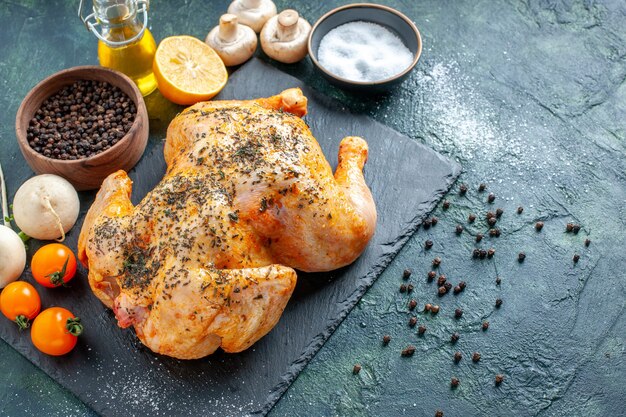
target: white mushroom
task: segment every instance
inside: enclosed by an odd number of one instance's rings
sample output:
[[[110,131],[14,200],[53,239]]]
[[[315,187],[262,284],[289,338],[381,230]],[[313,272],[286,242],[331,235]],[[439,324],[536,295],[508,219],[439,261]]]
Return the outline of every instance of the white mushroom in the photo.
[[[270,0],[235,0],[230,5],[227,13],[236,15],[239,19],[240,23],[250,27],[257,33],[261,31],[264,25],[269,19],[277,14],[277,10],[275,4]]]
[[[277,16],[270,19],[263,28],[260,37],[262,48],[267,55],[276,60],[285,63],[294,63],[304,58],[307,54],[307,43],[309,34],[311,30],[311,26],[305,19],[301,18],[295,10],[288,9],[283,11]]]
[[[255,33],[250,27],[239,24],[237,16],[232,14],[225,14],[220,17],[219,25],[212,29],[207,36],[205,42],[214,49],[221,58],[226,66],[231,66],[238,65],[248,60],[255,52],[257,45],[257,38]]]

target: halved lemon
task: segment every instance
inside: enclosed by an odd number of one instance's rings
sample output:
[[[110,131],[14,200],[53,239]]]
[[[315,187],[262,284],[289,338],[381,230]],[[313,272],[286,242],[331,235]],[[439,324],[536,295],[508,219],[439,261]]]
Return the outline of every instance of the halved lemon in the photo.
[[[212,48],[200,40],[190,36],[172,36],[162,40],[156,51],[153,65],[153,69],[161,94],[174,103],[185,105],[189,105],[210,99],[220,92],[227,82],[228,74],[222,60]]]

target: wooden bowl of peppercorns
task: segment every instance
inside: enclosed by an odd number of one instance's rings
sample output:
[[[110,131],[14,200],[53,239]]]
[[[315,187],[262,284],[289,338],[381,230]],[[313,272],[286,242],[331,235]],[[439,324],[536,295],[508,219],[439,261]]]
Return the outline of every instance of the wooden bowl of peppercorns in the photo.
[[[146,147],[149,127],[147,111],[142,95],[132,80],[120,72],[97,66],[80,66],[58,72],[40,82],[27,94],[16,115],[16,134],[21,151],[30,167],[38,174],[55,174],[65,178],[78,190],[97,189],[108,175],[120,169],[128,171],[139,161]]]

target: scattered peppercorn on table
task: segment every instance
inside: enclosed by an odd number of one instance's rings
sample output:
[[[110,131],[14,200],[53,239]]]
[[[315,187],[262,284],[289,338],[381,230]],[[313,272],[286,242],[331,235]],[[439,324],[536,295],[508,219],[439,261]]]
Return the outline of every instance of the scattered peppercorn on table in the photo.
[[[625,142],[626,97],[623,86],[626,65],[618,52],[626,41],[626,6],[619,0],[603,0],[596,3],[501,5],[495,8],[489,0],[447,3],[429,0],[418,2],[384,1],[412,18],[422,33],[425,49],[416,70],[396,90],[384,96],[355,96],[331,86],[316,73],[308,59],[293,65],[277,64],[258,50],[256,55],[340,101],[354,112],[367,114],[403,133],[459,161],[465,167],[462,177],[270,412],[273,416],[417,415],[422,416],[519,415],[584,416],[622,416],[626,359],[624,354],[626,271],[626,228],[623,207],[626,202],[626,155]],[[60,68],[97,63],[94,39],[76,20],[74,3],[56,0],[34,4],[0,3],[0,38],[4,47],[0,70],[6,93],[1,96],[0,158],[3,162],[20,157],[13,131],[15,110],[29,87]],[[0,341],[0,415],[93,415],[92,411],[4,343]],[[181,4],[154,1],[150,11],[152,32],[158,40],[185,32],[202,40],[228,7],[229,1]],[[328,10],[346,2],[292,2],[276,2],[279,10],[292,7],[311,23]],[[151,124],[168,123],[151,113]],[[63,29],[51,33],[46,20]]]

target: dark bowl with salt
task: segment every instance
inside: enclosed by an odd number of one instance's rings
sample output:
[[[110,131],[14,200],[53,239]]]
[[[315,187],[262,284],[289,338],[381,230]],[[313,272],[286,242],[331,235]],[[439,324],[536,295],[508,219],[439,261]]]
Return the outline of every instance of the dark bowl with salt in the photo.
[[[337,86],[357,93],[378,93],[390,90],[406,79],[419,60],[422,49],[421,33],[410,19],[395,9],[383,5],[364,3],[358,3],[340,7],[326,13],[316,22],[311,31],[308,42],[308,51],[313,64],[328,81]]]

